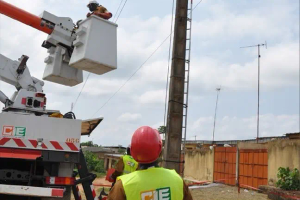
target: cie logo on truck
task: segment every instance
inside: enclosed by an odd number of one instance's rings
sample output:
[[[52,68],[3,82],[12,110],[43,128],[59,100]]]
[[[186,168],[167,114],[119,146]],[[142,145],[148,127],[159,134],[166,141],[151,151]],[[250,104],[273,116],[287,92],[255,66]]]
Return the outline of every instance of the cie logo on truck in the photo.
[[[25,137],[26,133],[26,127],[9,126],[3,126],[2,131],[2,136],[5,137]]]

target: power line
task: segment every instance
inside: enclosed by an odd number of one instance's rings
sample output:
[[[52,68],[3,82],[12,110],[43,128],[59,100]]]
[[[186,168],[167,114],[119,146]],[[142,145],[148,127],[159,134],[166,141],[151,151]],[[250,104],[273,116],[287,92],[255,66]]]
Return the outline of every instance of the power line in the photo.
[[[115,24],[118,20],[118,19],[122,12],[124,7],[125,7],[127,0],[126,0],[124,4],[123,5],[122,9],[121,9],[119,14],[115,22]]]
[[[203,0],[199,0],[201,1],[199,2],[194,6],[193,11],[202,1]]]
[[[168,68],[167,79],[166,88],[165,103],[164,121],[164,126],[166,126],[166,120],[167,104],[167,95],[169,83],[169,67],[170,67],[169,65],[170,61],[171,43],[172,37],[170,37],[169,55],[168,62]],[[174,0],[173,0],[172,9],[172,14],[171,27],[171,31],[170,36],[172,35],[173,31],[173,21],[174,5]],[[192,10],[193,10],[203,1],[201,0],[199,1],[201,2],[198,2]],[[192,12],[188,13],[188,16],[190,13]]]
[[[134,73],[127,79],[115,93],[100,107],[93,115],[93,116],[97,113],[112,99],[130,80],[144,65],[156,52],[167,40],[169,36],[155,49],[155,50],[143,63],[140,67],[136,69]]]
[[[79,91],[79,95],[77,97],[73,106],[73,110],[74,109],[79,98],[85,86],[87,81],[88,81],[90,74],[91,73],[89,73],[85,82],[80,92]],[[126,0],[117,18],[115,22],[116,23],[125,5],[127,1],[128,0]],[[115,15],[113,19],[114,19],[117,14],[120,7],[123,1],[123,0],[120,2],[120,3]]]
[[[78,95],[72,107],[72,109],[74,109],[79,98],[80,97],[83,90],[88,80],[91,73],[89,73],[87,77],[85,82],[84,83],[82,88],[81,89],[81,90]]]
[[[174,0],[173,0],[172,7],[172,14],[171,21],[170,36],[169,49],[168,62],[167,77],[166,88],[165,99],[165,103],[164,120],[164,126],[166,126],[166,121],[167,105],[167,96],[169,95],[167,95],[169,83],[169,79],[170,65],[171,50],[171,46],[172,38],[171,36],[173,31],[173,27],[174,11]]]
[[[115,17],[116,17],[119,10],[122,4],[123,0],[121,0],[121,1],[116,12],[112,21],[114,21]]]
[[[135,72],[127,79],[113,95],[93,114],[93,116],[99,112],[115,95],[128,83],[126,82],[129,82],[132,77],[141,69],[144,65],[156,52],[167,40],[170,37],[173,32],[171,32],[171,34],[169,34],[155,50],[151,54],[142,64],[139,68],[137,68]],[[200,2],[196,4],[196,6],[191,10],[193,10],[203,1],[201,0]]]

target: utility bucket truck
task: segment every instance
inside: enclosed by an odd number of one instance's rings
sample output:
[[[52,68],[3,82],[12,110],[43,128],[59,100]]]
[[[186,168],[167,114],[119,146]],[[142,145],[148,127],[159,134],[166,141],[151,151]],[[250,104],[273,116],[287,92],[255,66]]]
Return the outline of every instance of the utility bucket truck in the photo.
[[[78,190],[78,183],[82,185],[87,200],[93,200],[97,199],[92,183],[96,176],[88,171],[84,156],[80,148],[81,135],[90,135],[104,118],[85,120],[76,119],[74,113],[70,112],[63,115],[57,110],[46,110],[47,102],[46,95],[43,90],[44,82],[31,76],[27,62],[30,57],[23,55],[17,60],[8,58],[0,53],[0,80],[14,86],[16,90],[10,99],[0,89],[0,101],[5,105],[0,115],[0,200],[36,200],[57,199],[70,200],[72,190],[76,200],[81,199]],[[83,70],[100,75],[117,68],[117,25],[93,15],[74,26],[72,19],[65,17],[58,17],[45,10],[39,17],[18,8],[4,1],[0,0],[0,13],[30,26],[48,34],[47,39],[42,43],[42,47],[47,48],[49,55],[43,60],[46,64],[43,79],[49,81],[68,86],[73,86],[81,83]],[[76,167],[78,172],[73,172]],[[80,178],[76,179],[78,173]]]

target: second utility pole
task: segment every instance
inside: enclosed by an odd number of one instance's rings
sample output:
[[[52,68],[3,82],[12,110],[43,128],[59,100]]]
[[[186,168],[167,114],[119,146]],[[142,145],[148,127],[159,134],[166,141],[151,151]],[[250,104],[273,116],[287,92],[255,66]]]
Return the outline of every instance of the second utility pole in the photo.
[[[217,111],[218,99],[221,88],[220,86],[220,88],[216,88],[217,94],[216,104],[215,111],[214,121],[213,132],[213,143],[214,141],[215,136],[214,138],[215,132],[216,121]]]
[[[177,173],[180,173],[181,152],[182,134],[183,115],[184,101],[184,92],[186,53],[187,18],[188,4],[188,0],[176,0],[176,7],[175,20],[174,33],[173,48],[172,59],[171,72],[169,92],[168,113],[167,118],[167,127],[164,150],[164,167],[171,169],[175,169]]]
[[[257,47],[258,49],[258,93],[257,98],[258,96],[257,109],[257,138],[256,136],[257,140],[257,144],[259,141],[259,129],[260,125],[259,127],[260,119],[259,121],[260,109],[260,57],[261,59],[260,50],[260,46],[265,46],[267,49],[267,42],[264,43],[266,44],[261,44],[249,46],[240,47],[240,48],[244,48]]]

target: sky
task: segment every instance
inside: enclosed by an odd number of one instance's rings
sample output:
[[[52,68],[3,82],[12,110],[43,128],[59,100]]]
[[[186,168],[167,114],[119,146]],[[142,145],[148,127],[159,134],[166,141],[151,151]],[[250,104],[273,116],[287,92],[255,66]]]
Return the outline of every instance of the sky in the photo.
[[[232,1],[218,0],[202,0],[193,13],[191,63],[187,139],[211,140],[212,136],[216,101],[216,88],[221,86],[218,105],[215,134],[215,140],[252,139],[256,138],[257,90],[257,48],[240,49],[240,47],[259,44],[267,42],[267,48],[261,48],[260,137],[281,136],[285,134],[300,131],[299,102],[299,1],[291,0],[270,0],[260,1],[236,0]],[[146,125],[156,128],[164,124],[164,109],[167,74],[169,41],[168,39],[143,66],[109,102],[104,104],[129,78],[167,37],[170,33],[172,10],[172,0],[156,0],[148,1],[128,0],[118,20],[118,69],[102,75],[91,75],[73,111],[78,119],[86,119],[98,117],[104,117],[103,121],[90,137],[82,137],[82,141],[92,140],[99,145],[128,145],[134,131],[141,126]],[[47,49],[40,47],[47,35],[21,23],[0,14],[0,53],[14,60],[25,54],[30,57],[27,63],[32,76],[41,79],[45,66],[44,60],[47,56]],[[85,0],[5,0],[38,16],[44,10],[61,17],[71,17],[74,22],[84,18],[88,11]],[[63,113],[70,111],[71,105],[76,99],[82,87],[83,83],[74,87],[68,87],[45,81],[44,91],[47,96],[47,109],[59,110]],[[121,0],[104,0],[99,2],[115,15]],[[9,96],[15,91],[14,87],[0,81],[0,89]],[[195,5],[201,0],[193,0]],[[105,106],[96,113],[95,112],[105,104]],[[84,73],[85,81],[88,73]]]

